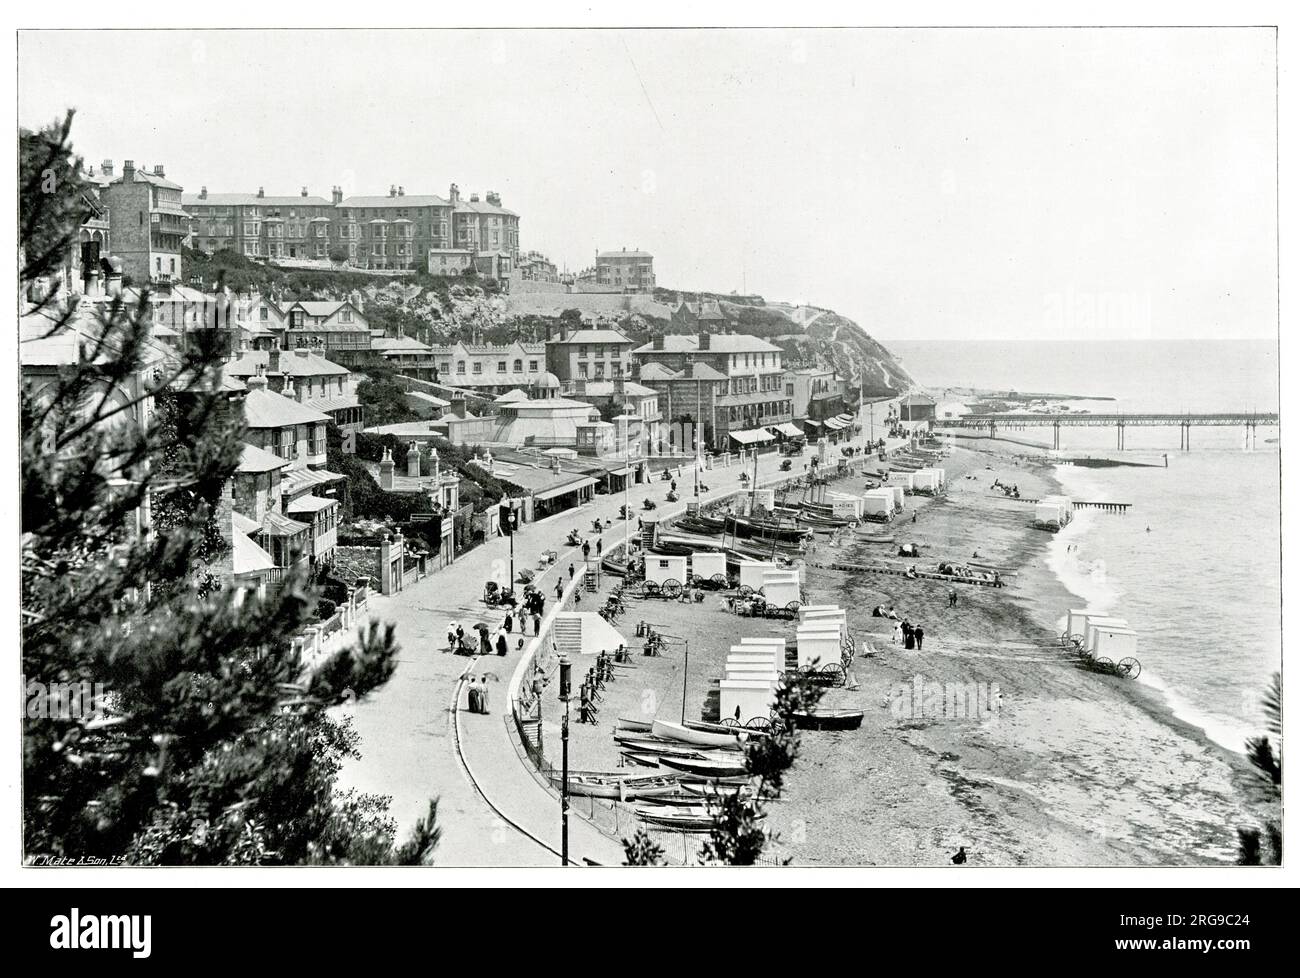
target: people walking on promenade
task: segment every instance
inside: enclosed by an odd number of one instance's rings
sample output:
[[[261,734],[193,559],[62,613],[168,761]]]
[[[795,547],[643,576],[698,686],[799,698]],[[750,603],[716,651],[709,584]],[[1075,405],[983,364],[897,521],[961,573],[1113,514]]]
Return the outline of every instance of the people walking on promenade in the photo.
[[[505,656],[508,651],[508,641],[504,629],[498,631],[496,638],[496,651],[499,656]]]
[[[563,593],[563,584],[562,580],[557,580],[555,591],[557,601],[562,599]]]
[[[582,547],[582,550],[584,561],[589,560],[590,552],[591,548],[590,541],[584,540]]]
[[[474,713],[483,713],[481,698],[477,683],[477,677],[470,676],[467,694],[468,702],[468,711]]]
[[[455,627],[456,643],[455,641],[454,651],[458,653],[462,652],[464,649],[464,643],[465,633],[463,627],[458,622]]]
[[[914,635],[917,652],[922,650],[924,635],[924,628],[918,624],[914,629]]]
[[[479,678],[479,688],[480,712],[485,715],[489,713],[489,693],[486,673]]]
[[[596,549],[597,557],[600,558],[603,554],[603,541],[599,538],[596,543]]]
[[[507,634],[510,634],[513,630],[513,616],[511,611],[507,610],[504,619],[504,629]]]
[[[575,575],[575,565],[571,562],[568,568],[569,579],[572,580]]]

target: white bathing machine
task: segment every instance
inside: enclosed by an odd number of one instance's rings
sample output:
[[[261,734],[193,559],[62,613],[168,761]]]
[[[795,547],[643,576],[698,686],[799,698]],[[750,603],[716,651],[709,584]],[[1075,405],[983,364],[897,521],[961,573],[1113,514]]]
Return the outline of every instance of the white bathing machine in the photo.
[[[679,587],[685,585],[687,578],[687,557],[683,555],[663,555],[650,553],[645,556],[645,580],[647,585],[653,585],[661,588],[667,585],[675,584]]]
[[[1130,626],[1125,618],[1110,616],[1099,616],[1097,617],[1090,617],[1085,635],[1084,649],[1089,653],[1095,655],[1100,635],[1107,630],[1115,629],[1128,630]]]
[[[1034,513],[1033,524],[1036,528],[1048,530],[1054,532],[1062,528],[1065,524],[1065,510],[1059,503],[1040,502],[1034,505]]]
[[[840,666],[842,649],[840,629],[833,627],[801,627],[796,632],[797,648],[797,664],[800,669],[811,668],[818,670],[832,664]]]
[[[695,552],[691,557],[691,572],[693,582],[711,582],[716,585],[725,587],[727,582],[726,553],[704,552]]]
[[[745,504],[749,509],[751,515],[757,512],[771,513],[775,506],[775,490],[770,488],[753,490],[745,495]]]
[[[1062,495],[1051,495],[1046,496],[1039,500],[1039,504],[1048,504],[1057,506],[1061,513],[1060,517],[1062,527],[1072,521],[1074,513],[1074,508],[1073,501]]]
[[[801,621],[813,613],[824,612],[839,612],[843,610],[838,605],[818,604],[809,604],[801,606],[799,614]]]
[[[781,570],[776,563],[767,561],[745,560],[739,564],[739,583],[742,590],[757,591],[763,586],[763,572]]]
[[[775,701],[775,685],[763,680],[739,679],[722,679],[719,684],[719,716],[723,719],[733,719],[742,726],[757,718],[768,718]]]
[[[914,473],[901,471],[891,471],[887,478],[888,484],[901,487],[905,492],[915,490],[914,477]]]
[[[887,487],[894,497],[894,510],[901,512],[905,505],[905,487],[902,485],[893,485]]]
[[[912,473],[914,490],[920,492],[937,493],[943,485],[940,470],[924,468]]]
[[[831,506],[832,515],[837,518],[857,520],[863,517],[863,499],[859,496],[836,492],[827,492],[825,502]]]
[[[893,491],[868,490],[862,498],[864,518],[872,518],[876,520],[888,519],[896,509]]]
[[[777,607],[789,608],[791,604],[797,604],[801,599],[799,578],[797,573],[788,571],[770,571],[763,574],[763,596],[768,604]],[[798,608],[790,608],[793,613]]]

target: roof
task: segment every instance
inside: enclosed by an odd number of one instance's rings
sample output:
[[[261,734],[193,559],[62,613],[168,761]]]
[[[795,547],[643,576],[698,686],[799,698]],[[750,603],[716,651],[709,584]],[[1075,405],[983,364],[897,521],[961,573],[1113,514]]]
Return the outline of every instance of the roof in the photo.
[[[619,251],[597,252],[597,260],[623,258],[650,259],[654,258],[652,254],[644,251],[635,251],[619,250]]]
[[[738,431],[734,430],[728,432],[730,437],[743,444],[749,444],[766,442],[774,440],[774,436],[768,431],[761,428],[756,429],[742,430]]]
[[[238,471],[248,473],[258,473],[276,470],[288,466],[288,461],[270,452],[256,446],[244,443],[242,450]]]
[[[330,421],[327,415],[284,396],[265,389],[254,388],[249,390],[244,402],[246,425],[250,428],[277,428],[300,424],[312,424]]]
[[[314,513],[332,506],[337,505],[337,500],[308,494],[296,498],[286,503],[285,508],[287,513]]]
[[[322,354],[304,348],[298,350],[280,351],[280,370],[270,370],[270,350],[247,351],[225,366],[225,373],[237,377],[249,377],[255,375],[260,367],[268,368],[265,373],[271,376],[288,374],[294,377],[348,375],[351,371],[326,359]]]
[[[137,168],[133,171],[133,183],[148,183],[166,189],[170,189],[179,191],[183,189],[180,185],[171,182],[162,177],[143,169]],[[125,183],[125,171],[122,174],[110,181],[110,185]]]
[[[494,399],[496,403],[506,403],[516,401],[524,401],[529,399],[528,394],[519,388],[515,388],[502,394]]]
[[[232,524],[233,528],[245,533],[253,533],[260,532],[261,524],[254,520],[245,516],[237,511],[232,511]]]
[[[376,435],[391,434],[399,438],[408,437],[428,437],[436,435],[442,437],[444,433],[440,430],[435,430],[433,426],[436,422],[425,421],[405,422],[364,428],[364,433]]]
[[[662,349],[656,349],[652,341],[634,350],[634,354],[650,354],[658,352],[677,353],[722,353],[726,354],[752,352],[780,352],[780,348],[759,337],[742,333],[710,334],[709,350],[700,351],[698,334],[664,334]]]
[[[516,213],[498,205],[490,204],[483,200],[473,201],[466,199],[462,199],[457,202],[454,209],[458,212],[469,212],[485,214],[495,214],[509,216],[518,216]]]
[[[285,473],[281,484],[283,493],[291,494],[305,487],[313,487],[327,484],[345,479],[345,476],[323,469],[294,468]]]
[[[262,523],[261,532],[270,536],[293,536],[310,529],[309,524],[303,523],[274,512],[268,512]]]
[[[691,372],[688,376],[686,371],[675,371],[657,362],[653,362],[641,365],[639,379],[647,381],[706,381],[711,382],[728,380],[727,376],[703,361],[691,364]]]
[[[372,338],[371,349],[383,352],[420,352],[433,353],[433,348],[411,337],[385,337]]]
[[[584,390],[580,392],[574,391],[576,397],[596,397],[613,396],[619,393],[616,382],[612,380],[587,381]],[[630,396],[655,396],[658,392],[653,389],[630,380],[623,380],[622,394]]]
[[[450,201],[434,195],[407,195],[395,196],[383,195],[381,196],[358,196],[346,198],[336,205],[340,208],[394,208],[451,207]]]
[[[331,412],[348,408],[354,408],[362,406],[359,400],[354,396],[343,396],[341,397],[307,398],[301,402],[309,407],[327,414]]]
[[[314,317],[330,317],[345,305],[351,305],[350,300],[325,300],[321,301],[307,300],[305,301],[296,301],[286,307],[286,311],[296,308],[302,309]]]
[[[414,391],[405,391],[406,397],[415,399],[435,407],[445,408],[450,406],[450,402],[434,395],[421,391]]]
[[[255,193],[227,193],[225,194],[210,194],[203,196],[192,194],[183,194],[182,201],[187,206],[239,206],[243,205],[292,207],[297,206],[328,207],[332,206],[331,201],[316,196],[259,196]]]
[[[912,393],[907,395],[900,400],[900,405],[905,406],[918,406],[935,405],[936,401],[924,394],[920,393]]]
[[[246,533],[238,528],[232,528],[233,554],[233,574],[238,575],[255,573],[276,568],[275,560],[266,551],[249,538]]]
[[[566,339],[556,339],[548,342],[559,344],[596,344],[600,343],[613,344],[626,344],[631,345],[633,341],[628,337],[617,330],[607,329],[586,329],[577,331]]]

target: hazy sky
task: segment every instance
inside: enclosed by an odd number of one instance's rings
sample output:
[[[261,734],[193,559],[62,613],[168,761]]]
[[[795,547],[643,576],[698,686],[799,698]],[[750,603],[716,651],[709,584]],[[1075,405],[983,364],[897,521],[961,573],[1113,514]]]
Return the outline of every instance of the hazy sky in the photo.
[[[1275,44],[1273,30],[1107,30],[319,31],[28,33],[20,35],[19,120],[35,127],[76,106],[75,145],[87,159],[159,164],[188,191],[314,193],[384,193],[398,183],[410,194],[496,190],[521,217],[521,243],[575,269],[589,263],[597,247],[652,250],[659,283],[668,287],[750,291],[835,308],[882,338],[1142,338],[1276,336]]]

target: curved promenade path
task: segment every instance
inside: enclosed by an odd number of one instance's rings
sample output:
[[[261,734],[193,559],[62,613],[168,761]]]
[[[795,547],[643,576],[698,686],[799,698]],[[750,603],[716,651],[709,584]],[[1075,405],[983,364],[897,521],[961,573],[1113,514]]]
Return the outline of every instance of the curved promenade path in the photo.
[[[439,866],[553,866],[559,864],[560,824],[558,800],[537,779],[520,753],[507,714],[506,687],[522,653],[513,646],[508,655],[472,659],[446,652],[447,625],[455,620],[467,628],[482,620],[495,631],[504,613],[481,602],[484,581],[508,575],[509,541],[500,537],[473,550],[450,566],[395,594],[371,597],[367,613],[376,620],[395,622],[400,649],[397,670],[386,685],[361,702],[346,708],[361,736],[361,759],[347,763],[340,776],[341,787],[389,795],[400,842],[426,812],[429,799],[439,797],[438,821],[444,831],[434,861]],[[602,538],[606,549],[622,542],[626,531],[617,517],[625,495],[617,492],[526,527],[515,536],[515,568],[536,567],[541,552],[556,549],[560,559],[535,582],[547,597],[546,613],[554,611],[557,576],[568,586],[568,566],[572,562],[581,574],[581,552],[562,543],[573,527],[595,546],[592,520],[615,520]],[[570,855],[573,862],[622,863],[622,847],[576,815],[570,817]],[[695,485],[689,467],[678,480],[679,503],[666,504],[667,482],[632,485],[627,497],[638,515],[644,498],[655,499],[659,518],[683,512]],[[703,474],[710,491],[700,499],[705,502],[741,488],[740,472],[754,473],[752,459],[743,469],[738,463]],[[468,713],[462,678],[486,672],[490,678],[489,715]],[[796,457],[790,474],[779,472],[781,457],[772,452],[759,459],[759,484],[802,474],[804,461]],[[548,755],[559,750],[559,743],[548,743]],[[827,459],[840,458],[838,447],[833,447]]]

